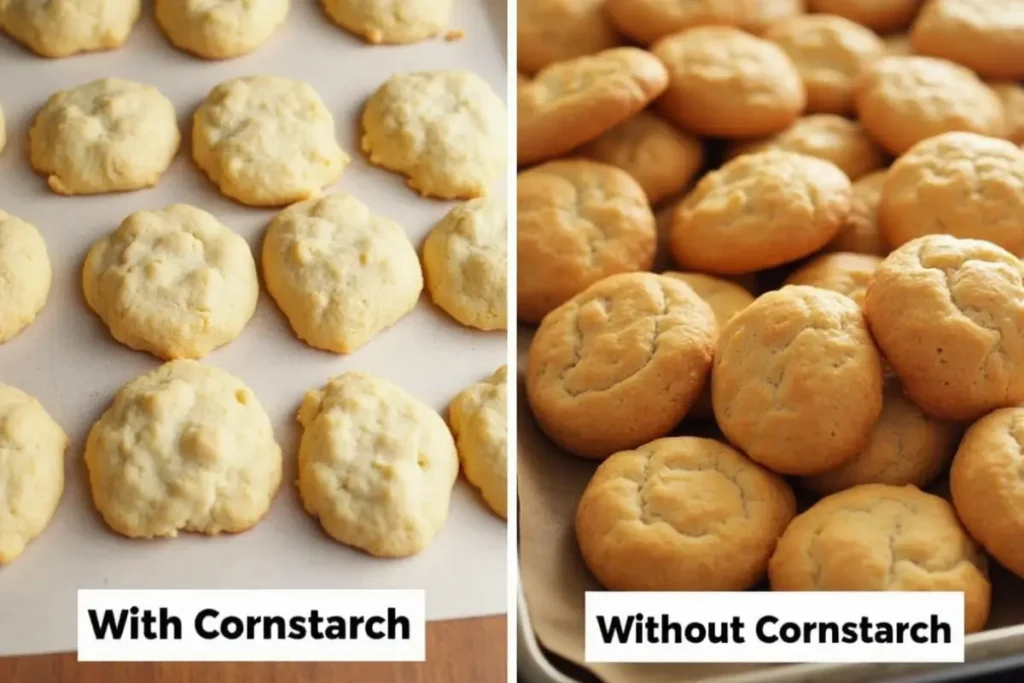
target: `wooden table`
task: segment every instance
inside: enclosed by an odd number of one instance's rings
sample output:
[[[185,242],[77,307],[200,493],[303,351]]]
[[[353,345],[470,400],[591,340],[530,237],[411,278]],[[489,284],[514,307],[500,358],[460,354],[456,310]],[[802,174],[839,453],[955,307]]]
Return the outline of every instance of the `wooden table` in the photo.
[[[507,642],[507,617],[501,616],[427,623],[427,661],[423,663],[366,664],[320,663],[232,663],[214,664],[192,663],[78,663],[73,653],[19,657],[0,659],[0,683],[11,683],[502,683],[506,682]]]

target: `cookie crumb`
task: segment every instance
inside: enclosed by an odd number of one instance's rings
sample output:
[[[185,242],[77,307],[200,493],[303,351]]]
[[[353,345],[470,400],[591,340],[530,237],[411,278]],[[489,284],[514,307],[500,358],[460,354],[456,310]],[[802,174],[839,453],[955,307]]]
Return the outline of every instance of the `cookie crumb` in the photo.
[[[451,30],[444,34],[444,40],[447,42],[455,42],[461,40],[466,37],[466,31],[459,29]]]

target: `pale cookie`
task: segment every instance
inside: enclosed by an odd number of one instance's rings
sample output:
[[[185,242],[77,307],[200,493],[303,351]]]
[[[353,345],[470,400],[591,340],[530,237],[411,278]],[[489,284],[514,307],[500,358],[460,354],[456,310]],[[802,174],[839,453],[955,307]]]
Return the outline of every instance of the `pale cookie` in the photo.
[[[371,96],[362,113],[362,148],[373,164],[406,175],[409,186],[424,196],[446,199],[469,199],[485,195],[505,170],[506,152],[506,110],[504,102],[482,78],[468,71],[442,70],[394,75]]]
[[[883,42],[885,46],[885,54],[888,56],[909,56],[915,54],[908,34],[895,34],[883,37]]]
[[[727,25],[758,33],[776,21],[803,13],[805,0],[757,0],[752,2],[743,0],[606,0],[606,8],[616,26],[625,34],[642,44],[650,44],[670,34],[692,27],[704,25]]]
[[[503,518],[507,518],[507,431],[508,394],[507,379],[507,367],[503,366],[486,380],[472,385],[458,394],[449,407],[449,417],[463,471],[468,481],[478,488],[486,502],[494,512]]]
[[[580,498],[575,520],[576,538],[585,563],[597,579],[606,589],[620,591],[739,591],[749,589],[763,577],[777,540],[797,511],[794,494],[784,479],[756,464],[728,445],[710,439],[691,437],[662,438],[637,448],[614,454],[599,466]]]
[[[655,220],[642,189],[627,173],[613,166],[587,160],[558,160],[536,167],[520,174],[517,185],[517,310],[520,321],[537,324],[551,311],[602,278],[616,273],[649,270],[653,265],[657,243]]]
[[[729,159],[739,155],[771,150],[780,150],[798,153],[826,160],[834,164],[853,181],[885,166],[886,160],[881,151],[858,123],[837,115],[829,114],[815,114],[800,118],[788,128],[767,139],[732,144],[728,152]]]
[[[116,49],[125,43],[140,13],[140,0],[1,0],[0,4],[0,27],[13,39],[44,57],[59,58],[83,52]]]
[[[269,419],[253,392],[240,380],[217,368],[186,359],[167,363],[130,381],[119,391],[111,405],[90,430],[85,449],[85,460],[93,501],[107,524],[116,532],[132,538],[175,537],[179,531],[209,534],[246,532],[264,517],[279,487],[282,474],[282,458]]]
[[[517,65],[519,70],[532,74],[552,64],[616,47],[622,41],[605,10],[605,0],[519,0],[517,4]]]
[[[846,175],[832,163],[805,155],[781,151],[767,151],[738,157],[706,175],[675,209],[672,219],[670,246],[675,262],[686,269],[725,275],[749,273],[791,262],[819,250],[837,234],[850,210],[850,182]]]
[[[965,131],[987,135],[1000,136],[1005,128],[1001,103],[993,91],[968,69],[947,61],[927,57],[912,56],[908,57],[885,57],[877,61],[861,74],[855,96],[855,104],[861,125],[886,151],[898,156],[920,141],[946,132]]]
[[[949,234],[956,237],[988,240],[1019,256],[1024,253],[1024,152],[1013,142],[969,133],[947,133],[920,142],[898,159],[889,169],[882,193],[878,216],[879,226],[883,236],[893,248],[921,236],[931,234]]]
[[[923,0],[808,0],[809,8],[816,12],[838,15],[881,33],[895,31],[909,26],[917,14]]]
[[[889,247],[881,235],[877,221],[877,215],[887,171],[882,170],[871,173],[860,178],[853,183],[851,194],[851,208],[838,235],[826,245],[825,251],[839,251],[882,256],[888,255]]]
[[[783,283],[789,285],[805,285],[830,290],[847,296],[860,306],[863,304],[867,289],[873,278],[875,270],[882,261],[880,256],[853,253],[835,252],[817,256],[793,272]]]
[[[518,165],[524,166],[562,155],[594,139],[635,115],[663,93],[669,81],[665,67],[654,55],[636,48],[615,48],[553,64],[539,72],[533,80],[519,86],[517,130]]]
[[[999,98],[1003,105],[1005,128],[1002,136],[1019,145],[1024,145],[1024,88],[1019,84],[1011,82],[998,82],[989,84],[991,88]]]
[[[298,456],[298,488],[305,508],[335,540],[377,556],[394,557],[414,555],[425,549],[441,530],[447,520],[451,496],[460,465],[454,440],[441,416],[392,382],[363,373],[349,372],[331,378],[323,389],[307,392],[297,415],[303,430]]]
[[[290,0],[154,0],[154,15],[166,38],[176,47],[197,56],[209,59],[226,59],[250,53],[266,42],[273,33],[284,23],[289,11]]]
[[[971,421],[994,409],[1024,402],[1024,268],[1018,258],[997,246],[981,240],[959,239],[946,235],[931,235],[910,241],[890,254],[876,271],[865,301],[865,310],[874,338],[902,383],[908,396],[927,412],[942,419]]]
[[[1024,7],[1019,0],[930,0],[924,6],[913,27],[911,38],[914,48],[918,53],[946,59],[964,65],[985,78],[1013,80],[1024,79]]]
[[[773,24],[764,32],[764,37],[778,44],[792,59],[804,83],[807,93],[807,111],[846,114],[853,111],[854,81],[865,67],[885,54],[885,46],[881,39],[871,30],[841,17],[832,15],[814,14],[793,17]]]
[[[718,334],[713,310],[680,280],[649,273],[630,273],[611,276],[588,288],[546,316],[532,340],[526,367],[526,394],[534,415],[546,434],[561,447],[579,456],[602,459],[620,450],[633,448],[669,433],[688,412],[705,387]]]
[[[367,42],[375,44],[401,44],[419,42],[436,36],[446,28],[450,19],[452,0],[320,0],[324,10],[330,19],[339,26],[364,38]]]
[[[47,177],[48,184],[54,192],[66,195],[80,195],[134,190],[153,186],[170,164],[178,149],[181,139],[173,104],[154,87],[126,80],[106,78],[93,81],[69,90],[59,91],[49,99],[36,116],[29,132],[29,158],[33,169]]]
[[[580,149],[580,153],[601,162],[611,164],[624,170],[640,184],[651,204],[655,204],[682,191],[702,168],[704,157],[703,145],[698,138],[684,133],[656,114],[646,111],[642,112],[613,128]]]
[[[886,383],[881,414],[878,420],[871,429],[866,447],[852,459],[838,468],[816,476],[807,477],[802,480],[805,487],[820,495],[826,495],[864,484],[912,485],[923,488],[933,482],[949,463],[957,446],[960,430],[955,424],[930,417],[904,395],[897,381],[889,379]]]
[[[835,292],[806,286],[788,286],[766,293],[733,317],[722,329],[712,372],[712,397],[716,421],[727,438],[755,461],[777,472],[793,475],[812,475],[830,470],[850,460],[866,446],[871,428],[881,412],[883,391],[882,359],[872,340],[862,311],[851,299]]]
[[[351,353],[413,309],[423,288],[423,278],[418,257],[403,228],[388,218],[372,214],[367,206],[352,196],[338,193],[296,204],[278,214],[270,223],[263,243],[262,260],[266,288],[287,318],[298,337],[313,347],[340,353]]]
[[[30,324],[47,302],[51,286],[52,274],[51,264],[43,237],[34,226],[0,210],[0,344],[13,337]]]
[[[43,532],[55,512],[64,489],[64,456],[68,440],[63,430],[48,414],[38,401],[15,387],[0,383],[0,480],[3,484],[3,495],[0,499],[0,566],[10,563],[22,553],[28,543]],[[2,240],[2,223],[0,223],[0,240]]]
[[[805,88],[795,64],[778,45],[731,27],[712,26],[690,29],[667,37],[652,46],[652,53],[667,66],[670,84],[659,102],[660,112],[685,130],[699,135],[729,138],[745,138],[773,134],[792,124],[804,110],[807,100]]]
[[[826,497],[793,520],[782,535],[767,568],[773,591],[955,591],[965,593],[965,629],[969,634],[981,630],[989,616],[991,592],[985,555],[962,527],[952,506],[941,498],[921,491],[915,487],[866,484]]]
[[[178,203],[160,210],[135,212],[126,218],[114,232],[95,241],[87,254],[82,273],[82,284],[86,301],[107,326],[115,339],[133,349],[145,351],[165,360],[199,358],[237,338],[255,312],[260,289],[253,255],[246,241],[204,210]]]

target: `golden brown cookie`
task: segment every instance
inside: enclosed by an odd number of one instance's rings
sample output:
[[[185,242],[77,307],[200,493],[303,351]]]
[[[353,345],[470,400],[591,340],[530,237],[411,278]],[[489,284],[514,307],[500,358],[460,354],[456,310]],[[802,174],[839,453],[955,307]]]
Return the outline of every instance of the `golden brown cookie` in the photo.
[[[637,48],[623,47],[555,63],[539,72],[532,81],[518,84],[518,164],[524,166],[562,155],[597,137],[641,111],[664,91],[669,80],[665,66],[653,55]]]
[[[1017,83],[1011,82],[996,82],[988,84],[1003,104],[1005,128],[1003,136],[1019,145],[1024,144],[1024,87]]]
[[[914,54],[913,48],[910,42],[909,34],[893,34],[883,37],[883,42],[885,46],[885,54],[888,56],[909,56]]]
[[[531,341],[526,368],[526,391],[529,404],[540,426],[559,446],[580,456],[601,459],[623,449],[634,448],[669,433],[683,418],[706,384],[718,332],[712,309],[682,281],[650,273],[633,273],[610,276],[588,288],[546,316]]]
[[[798,475],[819,474],[835,468],[854,457],[866,447],[871,428],[881,412],[883,383],[882,362],[860,308],[849,298],[831,291],[805,286],[788,286],[766,293],[735,315],[722,329],[712,372],[712,397],[716,421],[729,440],[757,462],[780,473]]]
[[[804,155],[778,150],[740,156],[705,176],[675,210],[672,223],[670,244],[674,260],[685,269],[720,274],[743,274],[766,269],[802,258],[820,249],[837,234],[850,210],[850,180],[832,163]]]
[[[809,7],[816,12],[838,15],[879,32],[895,31],[909,26],[918,12],[923,0],[808,0]]]
[[[521,173],[517,185],[518,318],[524,322],[539,323],[546,314],[602,278],[616,273],[649,270],[653,263],[656,246],[655,220],[643,190],[627,173],[613,166],[589,160],[580,159],[549,162]]]
[[[968,69],[944,60],[920,56],[898,57],[889,56],[874,62],[858,79],[855,96],[855,105],[862,126],[881,146],[894,155],[900,155],[922,140],[950,131],[966,131],[995,136],[1001,135],[1005,126],[1001,104],[996,94]]]
[[[706,25],[723,25],[734,26],[757,34],[775,21],[799,14],[804,11],[805,0],[606,0],[605,7],[613,21],[623,33],[642,44],[648,45],[667,35],[692,27]]]
[[[853,183],[851,195],[851,209],[838,235],[825,247],[825,251],[841,251],[873,255],[884,256],[890,251],[888,245],[882,237],[877,224],[878,207],[887,172],[883,170],[874,172],[860,178]]]
[[[533,74],[552,64],[585,55],[592,54],[618,46],[621,39],[604,8],[604,0],[519,0],[517,4],[517,68],[526,73]]]
[[[878,256],[853,253],[835,252],[817,256],[791,274],[783,283],[789,285],[805,285],[835,291],[848,297],[862,307],[867,289],[882,258]]]
[[[684,129],[695,134],[728,138],[743,138],[767,135],[782,130],[794,122],[806,107],[806,90],[795,65],[779,46],[738,29],[725,26],[710,26],[691,29],[665,37],[651,48],[653,54],[667,66],[669,78],[668,87],[659,102],[661,112]]]
[[[971,421],[994,409],[1024,402],[1024,268],[1018,258],[990,242],[931,234],[908,242],[890,254],[876,271],[865,301],[865,312],[876,341],[902,383],[909,397],[927,412],[942,419]]]
[[[1024,7],[1019,0],[928,0],[914,24],[911,36],[913,46],[918,53],[946,59],[965,66],[986,78],[1011,80],[1024,79]]]
[[[900,487],[881,484],[866,484],[826,497],[794,519],[784,532],[769,563],[768,572],[772,590],[781,591],[963,591],[965,601],[965,629],[969,634],[981,630],[988,618],[991,594],[986,557],[962,527],[951,505],[942,499],[911,486]]]
[[[641,591],[736,591],[749,589],[763,577],[777,540],[796,512],[794,494],[784,479],[753,462],[732,447],[711,439],[691,437],[662,438],[632,450],[617,452],[600,465],[585,490],[577,508],[575,523],[577,541],[585,562],[600,583],[610,590]]]
[[[1012,142],[971,133],[954,132],[932,137],[917,144],[890,166],[882,192],[878,215],[879,227],[883,236],[893,248],[921,236],[931,234],[949,234],[956,237],[988,240],[1019,256],[1024,253],[1024,151]]]

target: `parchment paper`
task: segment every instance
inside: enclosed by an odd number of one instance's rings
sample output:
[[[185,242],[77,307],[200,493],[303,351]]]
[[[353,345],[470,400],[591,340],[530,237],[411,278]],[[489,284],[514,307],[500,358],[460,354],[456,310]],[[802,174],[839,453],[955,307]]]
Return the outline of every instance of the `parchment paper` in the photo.
[[[0,571],[0,655],[74,649],[76,588],[425,588],[429,620],[506,612],[506,526],[460,478],[445,530],[421,556],[395,561],[375,559],[331,541],[303,511],[293,484],[298,431],[294,416],[304,392],[342,371],[361,370],[389,378],[440,412],[461,388],[488,376],[507,359],[505,335],[464,329],[431,304],[426,292],[412,313],[349,357],[316,351],[300,342],[264,291],[253,320],[235,342],[209,355],[204,361],[237,375],[252,388],[270,416],[285,457],[285,480],[267,518],[248,533],[209,539],[186,534],[170,541],[132,541],[109,532],[93,509],[85,484],[82,448],[89,427],[124,383],[160,362],[116,343],[82,300],[79,282],[81,265],[89,244],[134,211],[185,201],[209,211],[248,240],[257,255],[264,228],[276,211],[246,208],[220,196],[192,162],[188,145],[191,113],[214,85],[234,76],[267,73],[310,81],[335,116],[339,141],[354,161],[332,189],[352,193],[376,211],[400,222],[416,246],[453,204],[419,198],[398,176],[367,164],[358,146],[359,116],[365,99],[393,73],[442,68],[469,68],[485,78],[504,99],[506,92],[506,3],[502,0],[456,0],[451,28],[466,31],[464,40],[449,43],[440,39],[410,46],[369,46],[328,22],[315,0],[296,0],[285,26],[252,55],[224,62],[208,62],[178,52],[161,36],[148,7],[123,50],[56,60],[40,59],[0,35],[0,103],[7,117],[8,146],[0,156],[0,208],[37,225],[46,240],[55,272],[50,300],[34,324],[0,348],[0,380],[34,394],[69,434],[65,493],[53,522],[19,559]],[[156,86],[175,103],[185,144],[155,189],[124,194],[69,198],[53,195],[26,162],[26,137],[32,116],[53,92],[108,75],[129,78]],[[502,179],[494,192],[504,196]]]

